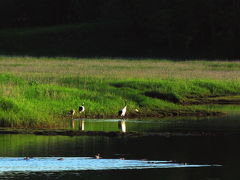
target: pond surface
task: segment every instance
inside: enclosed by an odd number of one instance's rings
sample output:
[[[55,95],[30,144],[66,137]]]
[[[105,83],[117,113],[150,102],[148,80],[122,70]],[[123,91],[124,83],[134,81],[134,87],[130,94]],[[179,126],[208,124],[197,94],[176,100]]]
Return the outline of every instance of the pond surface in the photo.
[[[217,166],[221,165],[201,165],[182,163],[178,163],[170,161],[159,161],[137,160],[126,160],[122,158],[120,159],[98,159],[90,157],[63,157],[59,158],[53,157],[37,157],[25,158],[27,157],[21,158],[12,158],[0,158],[0,162],[5,165],[1,165],[0,170],[2,172],[31,172],[54,171],[65,171],[88,170],[108,170],[131,169],[139,169],[162,168],[185,168]]]
[[[145,119],[82,119],[66,120],[66,128],[83,131],[103,131],[108,132],[112,131],[121,132],[176,132],[197,131],[202,132],[200,131],[219,132],[240,132],[240,113],[233,113],[229,115],[224,115],[216,117],[193,117],[163,118],[159,119],[155,118],[149,119],[151,118]]]
[[[240,179],[239,167],[240,155],[239,157],[240,147],[238,144],[240,136],[237,134],[225,136],[171,136],[167,137],[151,136],[117,136],[113,137],[103,136],[50,136],[11,134],[0,134],[0,179],[69,179],[73,180],[78,179],[131,179],[147,179],[176,180],[201,180]],[[67,128],[72,128],[83,131],[115,131],[130,132],[134,131],[145,132],[186,131],[200,130],[231,132],[238,132],[240,128],[239,122],[240,118],[239,114],[233,114],[228,116],[209,118],[202,118],[154,119],[141,120],[137,119],[133,120],[93,120],[83,119],[72,122],[68,122]],[[99,153],[101,158],[97,160],[94,156]],[[31,157],[25,160],[24,157]]]

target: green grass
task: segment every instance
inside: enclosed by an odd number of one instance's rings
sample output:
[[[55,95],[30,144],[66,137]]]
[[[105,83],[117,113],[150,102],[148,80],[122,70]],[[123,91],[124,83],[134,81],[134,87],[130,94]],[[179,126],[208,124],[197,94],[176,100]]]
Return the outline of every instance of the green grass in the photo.
[[[66,113],[71,109],[77,109],[84,101],[86,109],[85,117],[116,117],[118,110],[123,107],[125,99],[127,101],[129,117],[138,116],[159,116],[189,114],[196,114],[200,112],[208,112],[210,108],[194,106],[184,106],[180,103],[185,102],[190,98],[199,97],[220,96],[239,95],[240,85],[239,76],[234,76],[240,72],[234,70],[230,71],[223,68],[217,72],[212,69],[214,62],[210,63],[205,61],[189,61],[179,62],[154,60],[114,59],[80,59],[63,57],[61,58],[52,58],[14,57],[0,56],[0,125],[11,127],[61,127],[63,124],[63,118],[69,118]],[[231,64],[238,66],[238,62],[228,62]],[[140,111],[138,115],[134,110],[137,108]],[[227,62],[219,62],[219,64],[224,64]],[[222,75],[217,77],[216,73]]]

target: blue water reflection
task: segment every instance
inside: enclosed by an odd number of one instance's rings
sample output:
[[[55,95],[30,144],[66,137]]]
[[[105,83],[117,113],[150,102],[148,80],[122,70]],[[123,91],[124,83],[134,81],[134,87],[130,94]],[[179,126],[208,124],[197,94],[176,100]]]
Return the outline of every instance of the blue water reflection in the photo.
[[[111,159],[98,159],[87,157],[64,157],[60,158],[54,157],[37,157],[26,160],[21,157],[14,158],[10,157],[8,158],[0,158],[0,172],[22,172],[29,171],[27,172],[48,171],[67,171],[90,170],[114,170],[123,169],[138,169],[161,168],[178,168],[199,167],[220,166],[218,165],[201,165],[181,163],[177,163],[170,161],[157,161],[135,160]]]

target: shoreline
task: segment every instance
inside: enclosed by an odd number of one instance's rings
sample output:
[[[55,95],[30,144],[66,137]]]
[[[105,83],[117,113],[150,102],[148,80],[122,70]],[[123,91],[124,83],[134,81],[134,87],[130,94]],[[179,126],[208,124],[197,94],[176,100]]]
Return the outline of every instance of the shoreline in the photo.
[[[126,117],[131,119],[140,118],[157,118],[178,117],[189,117],[193,116],[198,117],[204,117],[219,116],[226,115],[227,113],[223,111],[219,110],[218,111],[208,110],[202,110],[198,109],[194,110],[191,109],[187,110],[179,109],[181,110],[168,110],[162,111],[164,110],[141,111],[137,112],[135,111],[127,112],[127,113]],[[230,95],[228,96],[222,96],[202,97],[189,97],[183,101],[178,104],[185,107],[186,107],[194,105],[198,106],[199,105],[206,105],[204,106],[211,105],[239,105],[240,103],[240,98],[239,94],[234,96]],[[87,115],[83,117],[73,116],[74,119],[81,118],[102,119],[119,118],[120,120],[120,117],[115,115]],[[70,116],[65,116],[62,118],[70,118]]]
[[[175,112],[177,111],[170,113],[172,112],[161,113],[153,115],[143,114],[144,115],[129,114],[125,117],[129,119],[144,118],[160,118],[177,117],[193,117],[191,116],[200,117],[205,117],[218,116],[225,115],[226,113],[218,111],[208,112],[203,111],[191,112],[187,112],[181,113],[183,112]],[[89,115],[85,116],[77,117],[79,116],[73,116],[73,119],[78,119],[82,118],[91,119],[121,119],[121,118],[115,115],[106,116],[102,115]],[[70,120],[69,116],[65,116],[64,119],[68,119]]]
[[[179,130],[173,131],[151,132],[137,132],[133,131],[131,132],[109,131],[84,131],[80,130],[62,129],[37,129],[31,128],[33,129],[19,128],[0,128],[0,135],[5,135],[9,134],[14,135],[32,135],[53,136],[100,136],[125,138],[126,137],[138,138],[139,137],[161,137],[165,138],[182,137],[225,137],[236,136],[240,136],[240,132],[220,131],[198,130]]]

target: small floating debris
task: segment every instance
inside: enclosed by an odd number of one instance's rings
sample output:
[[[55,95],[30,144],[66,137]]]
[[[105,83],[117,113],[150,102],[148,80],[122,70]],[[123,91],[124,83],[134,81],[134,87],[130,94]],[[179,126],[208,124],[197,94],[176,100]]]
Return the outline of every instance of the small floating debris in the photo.
[[[101,159],[102,158],[99,153],[96,155],[95,156],[96,159]]]
[[[27,160],[31,159],[29,158],[31,157],[25,157],[22,159]]]
[[[59,158],[56,160],[64,160],[64,158]]]

